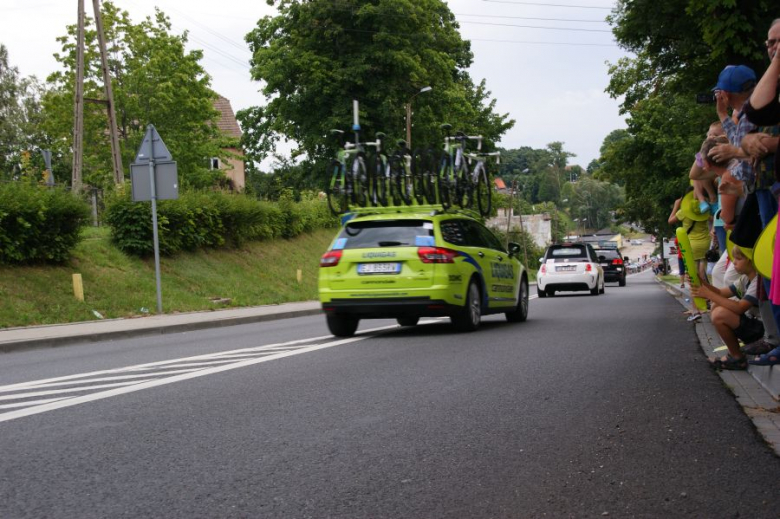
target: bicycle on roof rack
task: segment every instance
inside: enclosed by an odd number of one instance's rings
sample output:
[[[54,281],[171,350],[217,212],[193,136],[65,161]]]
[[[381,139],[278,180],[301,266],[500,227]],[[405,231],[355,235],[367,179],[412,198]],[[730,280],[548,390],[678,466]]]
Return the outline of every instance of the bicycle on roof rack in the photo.
[[[468,178],[466,189],[467,207],[473,207],[475,198],[479,214],[484,217],[489,216],[492,210],[492,187],[489,173],[486,166],[486,158],[491,157],[496,157],[496,164],[500,164],[500,152],[485,153],[481,152],[474,153],[470,152],[465,154],[466,158],[470,161],[475,159],[476,163]],[[478,142],[478,150],[481,150],[482,138],[480,135]]]
[[[482,136],[468,136],[462,132],[457,132],[455,136],[450,135],[452,126],[444,123],[440,128],[446,132],[444,142],[444,153],[441,160],[437,184],[439,201],[446,209],[454,205],[465,208],[469,208],[473,197],[471,180],[467,159],[464,154],[465,143],[469,140],[477,140],[481,144]]]

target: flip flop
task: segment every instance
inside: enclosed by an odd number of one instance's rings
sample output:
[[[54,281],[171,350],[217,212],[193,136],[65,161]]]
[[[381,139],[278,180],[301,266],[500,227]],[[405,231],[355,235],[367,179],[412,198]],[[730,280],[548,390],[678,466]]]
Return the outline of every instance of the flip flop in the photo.
[[[780,364],[780,347],[774,349],[768,353],[760,355],[759,357],[748,362],[752,365],[763,366],[772,366]]]

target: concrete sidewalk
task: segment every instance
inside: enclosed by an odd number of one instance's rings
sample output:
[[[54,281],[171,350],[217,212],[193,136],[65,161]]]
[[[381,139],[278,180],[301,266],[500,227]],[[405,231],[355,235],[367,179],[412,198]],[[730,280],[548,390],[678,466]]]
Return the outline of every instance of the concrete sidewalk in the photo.
[[[319,314],[322,306],[316,301],[271,305],[199,312],[153,315],[138,318],[122,319],[112,319],[53,325],[23,327],[0,330],[0,353],[40,347],[50,347],[77,343],[101,341],[197,330]]]
[[[725,385],[732,391],[747,415],[778,456],[780,456],[780,394],[780,371],[775,371],[773,366],[756,366],[750,365],[747,371],[720,371],[719,374]],[[727,353],[720,338],[711,322],[709,313],[705,313],[700,320],[696,322],[696,332],[703,351],[709,357],[720,357]],[[690,293],[687,288],[684,289],[675,284],[659,281],[662,286],[677,299],[684,308],[690,308]]]

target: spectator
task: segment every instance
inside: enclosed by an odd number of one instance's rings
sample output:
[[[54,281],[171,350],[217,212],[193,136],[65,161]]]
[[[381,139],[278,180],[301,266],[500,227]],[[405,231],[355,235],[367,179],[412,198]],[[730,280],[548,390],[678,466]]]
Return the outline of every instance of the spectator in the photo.
[[[696,263],[697,273],[700,279],[706,280],[706,266],[705,255],[710,243],[709,230],[707,223],[708,216],[695,212],[690,203],[695,203],[698,211],[698,205],[692,197],[692,187],[689,187],[685,196],[676,200],[668,220],[670,224],[681,223],[688,235],[691,247],[691,254]],[[694,303],[688,312],[690,315],[687,320],[693,322],[701,319],[701,313]],[[684,267],[683,259],[677,259],[681,264],[680,272],[681,278],[681,289],[685,286]],[[678,248],[678,258],[682,257],[678,240],[676,244]]]
[[[744,197],[744,186],[743,182],[736,180],[728,169],[732,161],[728,159],[721,160],[712,155],[711,151],[723,145],[728,145],[728,140],[723,137],[706,139],[702,145],[699,153],[702,158],[702,169],[716,176],[719,180],[720,212],[717,216],[723,221],[723,240],[725,244],[725,229],[732,229],[735,223],[738,210],[739,200]],[[718,242],[720,248],[720,236]]]
[[[740,276],[735,283],[726,288],[717,288],[703,280],[700,287],[691,286],[691,292],[693,296],[707,299],[714,303],[712,314],[712,323],[728,348],[729,354],[724,357],[709,360],[715,369],[738,370],[746,370],[749,361],[740,349],[739,342],[750,343],[757,341],[764,335],[764,326],[758,315],[758,306],[756,272],[751,260],[745,255],[739,247],[735,246],[733,250],[734,266]],[[734,295],[738,300],[730,299]]]

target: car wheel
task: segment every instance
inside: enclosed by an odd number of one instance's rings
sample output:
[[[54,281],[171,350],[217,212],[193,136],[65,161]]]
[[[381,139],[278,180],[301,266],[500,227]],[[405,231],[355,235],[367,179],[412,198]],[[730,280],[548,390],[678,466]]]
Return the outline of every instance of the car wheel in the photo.
[[[624,275],[619,281],[619,286],[621,287],[625,287],[626,285],[626,279]]]
[[[599,293],[602,294],[606,293],[605,292],[605,281],[604,284],[603,282]]]
[[[546,295],[550,297],[554,297],[555,295],[555,290],[547,288],[545,292],[546,292]]]
[[[593,289],[590,290],[590,294],[594,296],[596,296],[600,294],[601,292],[599,286],[599,280],[597,279]]]
[[[479,326],[481,317],[481,304],[480,293],[478,288],[476,282],[472,279],[467,290],[466,304],[459,312],[451,317],[452,323],[456,330],[464,332],[477,330]]]
[[[397,321],[400,326],[414,326],[418,324],[419,318],[420,317],[400,317],[396,319],[398,320]]]
[[[337,315],[326,315],[326,320],[329,331],[336,337],[352,337],[357,329],[359,322],[359,318],[335,314]]]
[[[529,298],[528,283],[526,279],[522,278],[521,280],[518,303],[515,309],[511,312],[506,312],[505,316],[508,322],[522,322],[526,321],[528,313],[528,302]]]
[[[546,295],[548,295],[546,291],[537,287],[537,294],[539,298],[543,298],[548,296]]]

